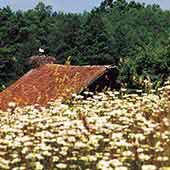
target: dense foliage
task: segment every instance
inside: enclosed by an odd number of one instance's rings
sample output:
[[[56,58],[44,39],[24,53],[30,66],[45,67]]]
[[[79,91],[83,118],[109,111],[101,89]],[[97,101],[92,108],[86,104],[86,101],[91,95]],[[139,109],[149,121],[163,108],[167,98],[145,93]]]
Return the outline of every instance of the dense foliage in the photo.
[[[46,49],[46,54],[51,55],[56,57],[58,63],[64,63],[67,58],[71,55],[71,63],[76,65],[93,64],[115,64],[119,66],[120,72],[119,79],[123,82],[128,82],[129,85],[133,86],[142,80],[148,78],[148,77],[157,84],[168,77],[170,73],[170,45],[169,41],[170,33],[170,11],[163,11],[158,5],[150,5],[146,6],[142,4],[132,1],[128,3],[124,0],[117,0],[113,2],[112,0],[104,0],[99,7],[90,12],[86,12],[82,14],[66,14],[59,12],[53,12],[51,6],[46,6],[41,2],[33,9],[26,11],[12,11],[8,6],[4,8],[0,9],[0,80],[1,84],[8,85],[30,69],[28,65],[27,61],[30,56],[38,54],[39,47]]]
[[[49,104],[47,108],[41,108],[36,105],[23,108],[16,107],[15,103],[9,103],[9,110],[5,112],[0,111],[0,169],[7,170],[55,170],[63,169],[66,170],[143,170],[170,170],[170,85],[167,84],[166,86],[159,88],[157,94],[151,93],[146,94],[138,90],[139,95],[135,94],[127,94],[125,89],[121,89],[121,93],[112,91],[108,91],[94,95],[85,100],[80,96],[74,95],[74,99],[66,104],[57,101]]]

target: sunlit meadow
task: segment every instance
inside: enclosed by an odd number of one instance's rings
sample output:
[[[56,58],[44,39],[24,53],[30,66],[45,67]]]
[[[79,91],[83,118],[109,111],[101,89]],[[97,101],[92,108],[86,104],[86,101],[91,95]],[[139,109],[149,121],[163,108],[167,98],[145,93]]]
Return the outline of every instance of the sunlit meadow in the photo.
[[[15,103],[9,103],[9,108],[7,112],[0,112],[0,169],[5,170],[57,170],[61,169],[70,170],[157,170],[170,170],[170,86],[168,83],[163,87],[158,89],[158,91],[151,90],[150,93],[143,93],[140,89],[134,94],[127,94],[126,89],[121,89],[121,92],[113,91],[108,91],[101,93],[95,94],[85,99],[81,96],[73,95],[74,99],[69,102],[64,104],[59,101],[51,103],[45,108],[39,108],[38,105],[21,108],[15,107]]]

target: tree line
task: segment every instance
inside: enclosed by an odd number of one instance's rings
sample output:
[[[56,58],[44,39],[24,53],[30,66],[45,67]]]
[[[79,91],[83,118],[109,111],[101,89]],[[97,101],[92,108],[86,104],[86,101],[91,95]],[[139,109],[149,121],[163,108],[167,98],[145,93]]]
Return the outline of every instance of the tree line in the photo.
[[[0,87],[2,89],[9,85],[19,78],[30,69],[30,67],[27,62],[30,56],[38,55],[38,50],[40,47],[45,49],[47,55],[54,56],[58,63],[64,63],[70,55],[71,57],[71,64],[78,65],[117,65],[119,72],[118,80],[131,87],[136,87],[145,79],[149,79],[154,82],[154,86],[157,86],[167,79],[170,74],[170,10],[163,10],[157,5],[147,5],[139,3],[133,1],[129,2],[125,0],[117,0],[113,2],[112,0],[104,0],[98,8],[94,8],[92,11],[79,14],[57,12],[53,11],[51,6],[47,6],[41,2],[37,4],[35,8],[25,11],[14,11],[8,6],[0,9]]]

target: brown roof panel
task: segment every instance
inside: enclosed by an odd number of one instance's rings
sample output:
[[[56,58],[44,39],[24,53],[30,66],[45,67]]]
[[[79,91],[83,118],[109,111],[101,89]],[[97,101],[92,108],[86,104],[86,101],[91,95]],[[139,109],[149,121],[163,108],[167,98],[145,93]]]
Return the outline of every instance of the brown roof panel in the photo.
[[[105,72],[106,68],[105,66],[75,66],[65,65],[51,64],[47,64],[35,69],[30,71],[12,85],[0,93],[0,110],[6,110],[9,102],[15,102],[19,106],[31,105],[35,104],[39,104],[44,107],[49,101],[58,99],[59,98],[70,98],[73,93],[77,93],[79,92],[90,84],[90,82],[94,80]]]

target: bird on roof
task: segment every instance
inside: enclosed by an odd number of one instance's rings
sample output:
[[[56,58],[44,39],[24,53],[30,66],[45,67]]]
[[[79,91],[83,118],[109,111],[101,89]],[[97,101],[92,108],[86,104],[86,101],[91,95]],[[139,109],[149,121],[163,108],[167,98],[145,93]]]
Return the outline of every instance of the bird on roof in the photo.
[[[42,53],[46,52],[45,51],[44,49],[40,48],[39,47],[39,52]]]

